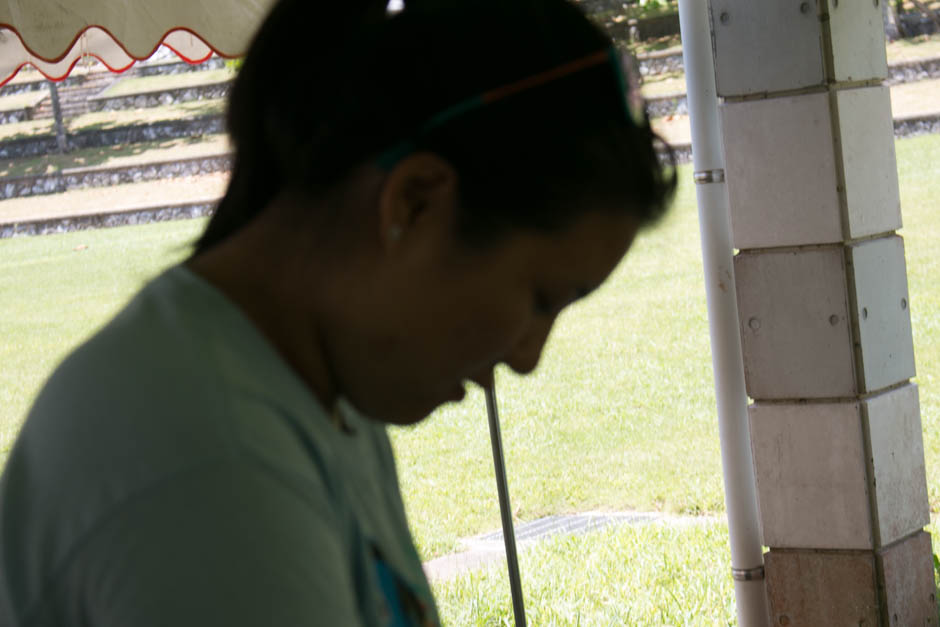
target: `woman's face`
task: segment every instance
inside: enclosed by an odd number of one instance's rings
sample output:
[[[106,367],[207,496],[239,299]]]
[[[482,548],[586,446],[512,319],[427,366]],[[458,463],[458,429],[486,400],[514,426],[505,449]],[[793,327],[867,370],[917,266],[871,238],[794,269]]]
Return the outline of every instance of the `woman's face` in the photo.
[[[634,239],[637,227],[633,218],[611,212],[589,211],[565,230],[553,233],[522,231],[503,237],[494,246],[482,249],[468,247],[455,238],[453,221],[420,225],[424,231],[403,233],[400,247],[394,247],[353,285],[345,285],[350,294],[347,311],[331,322],[332,329],[323,338],[330,368],[341,393],[365,414],[389,423],[404,424],[416,423],[444,402],[461,400],[467,381],[490,387],[494,365],[502,363],[523,374],[534,370],[558,312],[600,285],[621,260]]]

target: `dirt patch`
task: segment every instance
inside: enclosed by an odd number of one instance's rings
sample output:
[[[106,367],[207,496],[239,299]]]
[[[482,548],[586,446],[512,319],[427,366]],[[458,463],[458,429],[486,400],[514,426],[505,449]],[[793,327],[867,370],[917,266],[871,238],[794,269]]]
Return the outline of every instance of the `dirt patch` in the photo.
[[[912,83],[901,84],[891,87],[892,112],[895,118],[900,117],[916,116],[940,112],[940,79],[931,79]]]

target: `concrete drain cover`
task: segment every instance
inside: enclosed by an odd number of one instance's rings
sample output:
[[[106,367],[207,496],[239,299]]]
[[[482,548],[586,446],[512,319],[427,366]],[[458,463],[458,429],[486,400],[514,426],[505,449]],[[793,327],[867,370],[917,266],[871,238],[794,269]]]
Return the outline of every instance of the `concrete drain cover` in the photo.
[[[600,529],[613,524],[638,524],[647,523],[661,518],[659,514],[643,513],[587,513],[583,514],[551,516],[519,525],[515,529],[517,543],[531,543],[559,533],[576,534],[581,534]],[[503,543],[503,534],[501,530],[464,540],[466,545],[483,545],[496,544],[501,547]]]

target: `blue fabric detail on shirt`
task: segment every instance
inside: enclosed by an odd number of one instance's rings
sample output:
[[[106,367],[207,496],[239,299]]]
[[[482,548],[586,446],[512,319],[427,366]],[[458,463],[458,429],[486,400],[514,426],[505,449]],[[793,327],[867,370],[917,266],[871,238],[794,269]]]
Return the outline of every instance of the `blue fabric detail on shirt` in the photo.
[[[391,569],[380,559],[375,559],[375,565],[379,583],[386,601],[389,612],[389,618],[388,627],[408,627],[412,622],[406,619],[402,605],[397,578]]]

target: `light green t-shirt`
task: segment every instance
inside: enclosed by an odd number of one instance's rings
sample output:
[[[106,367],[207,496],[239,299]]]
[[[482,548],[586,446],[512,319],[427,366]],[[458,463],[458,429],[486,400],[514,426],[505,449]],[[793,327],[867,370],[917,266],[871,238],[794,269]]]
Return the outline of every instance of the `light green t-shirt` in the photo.
[[[104,329],[65,360],[41,392],[23,428],[0,481],[0,624],[10,627],[70,626],[109,627],[435,625],[438,621],[431,594],[408,529],[386,428],[343,407],[350,434],[338,428],[301,380],[245,316],[214,287],[181,265],[155,279]]]

